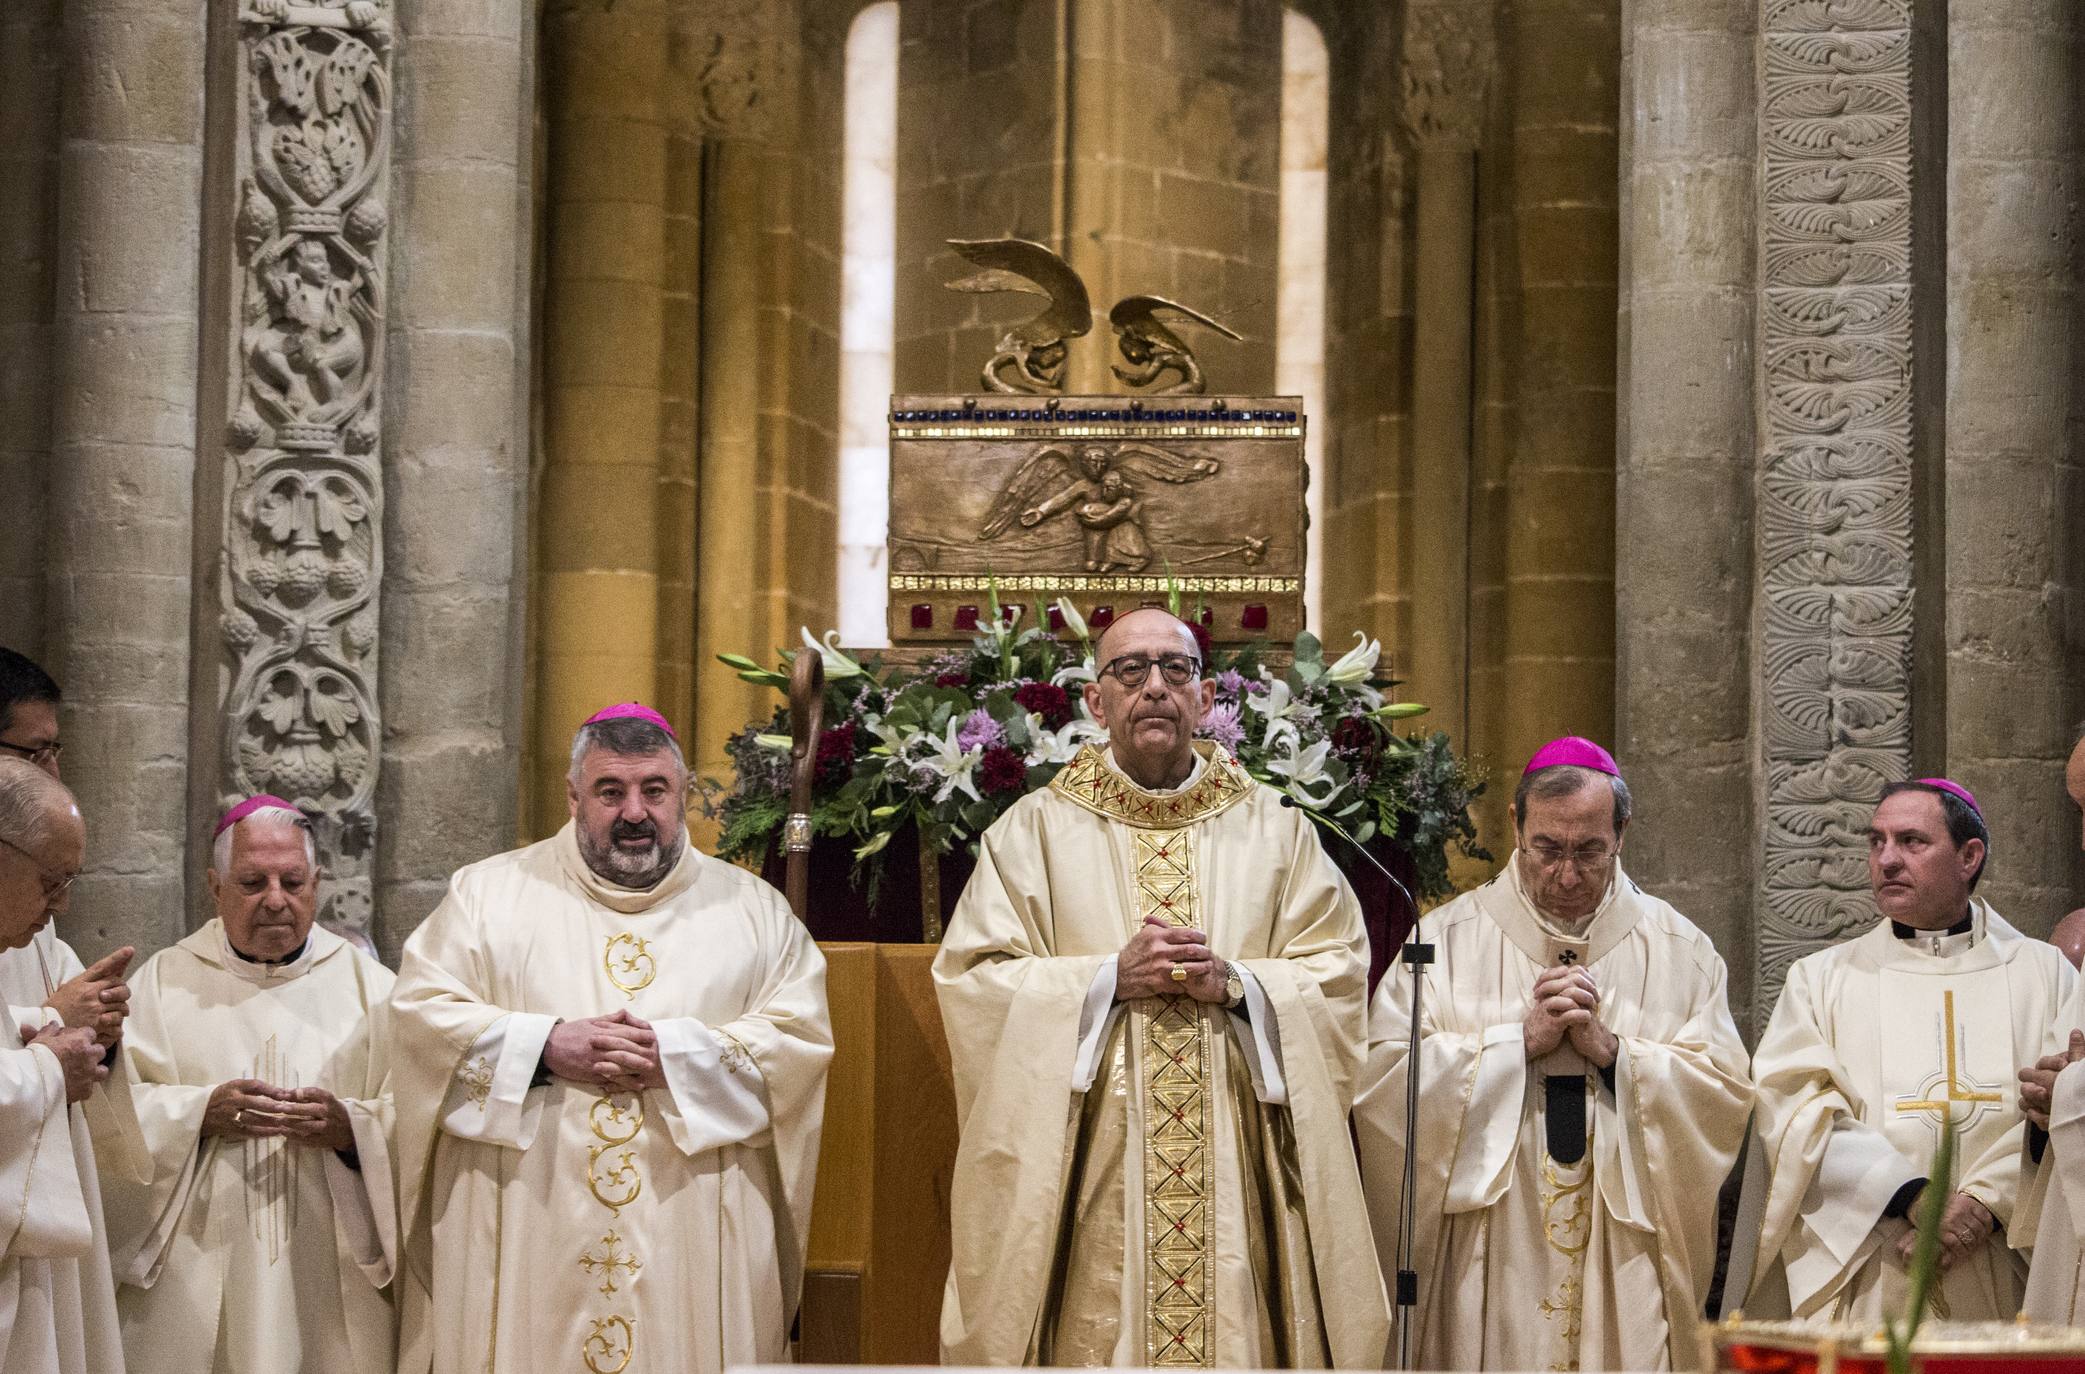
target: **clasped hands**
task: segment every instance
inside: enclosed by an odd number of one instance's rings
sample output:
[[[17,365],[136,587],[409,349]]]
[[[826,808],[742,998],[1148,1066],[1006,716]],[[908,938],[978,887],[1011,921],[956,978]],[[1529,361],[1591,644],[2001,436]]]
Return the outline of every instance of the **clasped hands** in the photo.
[[[2049,1128],[2054,1084],[2057,1077],[2069,1064],[2085,1058],[2085,1031],[2072,1030],[2065,1050],[2041,1058],[2034,1066],[2019,1070],[2021,1110],[2028,1120],[2045,1131]]]
[[[282,1138],[296,1145],[346,1152],[354,1147],[353,1129],[344,1102],[320,1087],[284,1088],[251,1078],[228,1080],[213,1089],[205,1110],[201,1134],[236,1139]]]
[[[1124,1001],[1147,997],[1188,995],[1198,1001],[1220,1005],[1227,1001],[1226,980],[1228,965],[1209,950],[1205,933],[1191,927],[1173,926],[1151,915],[1122,949],[1117,960],[1116,999]],[[1177,980],[1173,975],[1175,967],[1183,971],[1185,977]]]
[[[543,1050],[543,1064],[556,1077],[598,1086],[614,1093],[633,1093],[666,1087],[656,1034],[649,1024],[623,1009],[609,1015],[587,1019],[560,1021],[552,1030]]]
[[[1948,1195],[1941,1218],[1939,1234],[1941,1244],[1939,1265],[1943,1273],[1981,1247],[1996,1228],[1996,1219],[1982,1202],[1966,1193],[1956,1192]],[[1895,1243],[1897,1258],[1908,1266],[1913,1260],[1918,1238],[1916,1224],[1925,1202],[1923,1189],[1908,1210],[1905,1219],[1913,1224],[1900,1235]]]
[[[1552,1052],[1567,1040],[1583,1057],[1601,1069],[1614,1065],[1619,1049],[1618,1039],[1598,1020],[1599,992],[1591,973],[1583,965],[1561,965],[1543,970],[1538,976],[1531,997],[1531,1005],[1522,1025],[1526,1057],[1532,1060]]]

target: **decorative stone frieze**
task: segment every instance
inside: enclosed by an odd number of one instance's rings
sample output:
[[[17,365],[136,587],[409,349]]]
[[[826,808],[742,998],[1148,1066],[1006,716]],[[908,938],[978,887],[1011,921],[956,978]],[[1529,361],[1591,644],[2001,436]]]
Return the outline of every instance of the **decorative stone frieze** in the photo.
[[[313,816],[328,882],[322,918],[366,932],[370,924],[378,762],[378,592],[382,571],[381,395],[383,371],[388,161],[392,116],[389,64],[392,34],[388,7],[370,0],[318,5],[249,0],[240,15],[238,204],[234,228],[238,296],[220,586],[225,654],[223,787],[227,797],[267,791],[293,800]]]
[[[1905,776],[1911,753],[1910,676],[1914,623],[1912,545],[1912,14],[1915,0],[1767,0],[1762,17],[1760,305],[1758,323],[1761,414],[1758,531],[1765,825],[1757,956],[1757,1004],[1770,1008],[1792,961],[1873,921],[1863,839],[1870,811],[1885,781]]]

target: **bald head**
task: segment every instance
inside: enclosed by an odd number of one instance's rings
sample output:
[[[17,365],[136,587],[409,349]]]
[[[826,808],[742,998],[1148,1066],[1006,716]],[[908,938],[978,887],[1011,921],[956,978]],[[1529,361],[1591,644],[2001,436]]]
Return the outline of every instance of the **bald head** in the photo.
[[[1101,636],[1096,647],[1096,666],[1104,666],[1120,653],[1132,651],[1118,646],[1133,645],[1138,653],[1183,652],[1199,658],[1199,648],[1193,632],[1186,622],[1157,607],[1145,607],[1131,612],[1113,621]],[[1166,642],[1167,638],[1178,639],[1178,646]]]
[[[73,795],[57,780],[26,761],[0,757],[0,948],[21,948],[64,906],[71,883],[84,859],[85,828]]]

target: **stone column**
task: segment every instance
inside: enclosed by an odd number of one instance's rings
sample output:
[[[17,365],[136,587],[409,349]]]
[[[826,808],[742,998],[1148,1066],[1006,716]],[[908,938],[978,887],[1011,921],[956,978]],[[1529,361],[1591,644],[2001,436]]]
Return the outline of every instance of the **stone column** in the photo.
[[[2076,814],[2062,801],[2064,768],[2085,680],[2085,636],[2075,637],[2085,548],[2085,491],[2072,423],[2078,399],[2078,280],[2074,246],[2078,185],[2079,9],[2064,0],[1985,0],[1950,7],[1948,25],[1946,338],[1952,343],[1945,418],[1945,770],[1978,793],[1993,833],[1992,864],[1980,891],[2017,924],[2037,935],[2076,902]],[[1920,757],[1940,767],[1942,741],[1921,740]]]
[[[659,467],[656,500],[658,607],[657,707],[684,732],[694,727],[697,533],[697,438],[699,419],[700,286],[702,255],[702,167],[704,144],[693,114],[697,90],[686,51],[676,44],[669,85],[664,210],[664,270],[661,297],[662,350],[659,387]]]
[[[0,185],[9,189],[0,199],[0,509],[10,512],[7,538],[0,542],[0,644],[35,657],[43,653],[45,526],[44,499],[50,440],[54,228],[56,218],[62,12],[58,0],[17,0],[0,13]]]
[[[382,634],[384,727],[380,800],[385,827],[378,868],[378,943],[390,958],[435,903],[455,868],[513,846],[521,709],[516,546],[527,472],[527,222],[533,41],[530,7],[469,0],[400,0],[397,72],[402,116],[394,168],[393,291],[386,332],[392,360],[387,379],[384,475],[388,489]]]
[[[1621,417],[1616,523],[1616,744],[1643,817],[1627,839],[1630,872],[1709,932],[1730,966],[1733,1009],[1745,1025],[1750,1003],[1755,850],[1743,839],[1755,833],[1749,646],[1753,598],[1755,113],[1755,0],[1627,0],[1623,32]]]
[[[1617,0],[1518,0],[1514,8],[1514,203],[1520,276],[1516,431],[1509,473],[1504,670],[1511,694],[1493,754],[1502,785],[1545,739],[1564,732],[1606,737],[1613,721],[1614,567],[1613,517],[1616,183],[1615,164],[1619,25]]]
[[[64,7],[51,452],[47,510],[45,660],[66,691],[66,775],[89,821],[89,849],[64,933],[88,960],[126,941],[153,950],[182,936],[188,887],[184,822],[187,812],[191,522],[195,458],[205,13],[201,0],[70,0]]]
[[[1404,547],[1411,598],[1411,638],[1397,658],[1408,679],[1400,694],[1431,706],[1427,726],[1447,731],[1460,749],[1468,749],[1469,599],[1477,156],[1495,53],[1491,5],[1463,0],[1416,0],[1405,10],[1402,117],[1415,152],[1414,330],[1411,430],[1410,532]]]
[[[563,753],[578,722],[601,705],[657,696],[659,553],[657,540],[662,398],[660,388],[666,269],[668,10],[665,0],[557,0],[544,16],[548,137],[543,318],[544,456],[537,517],[539,654],[536,687],[534,833],[549,833],[564,821]]]

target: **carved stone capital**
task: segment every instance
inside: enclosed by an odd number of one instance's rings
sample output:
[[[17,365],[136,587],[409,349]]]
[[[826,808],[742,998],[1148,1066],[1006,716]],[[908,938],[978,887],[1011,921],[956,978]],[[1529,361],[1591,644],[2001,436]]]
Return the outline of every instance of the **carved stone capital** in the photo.
[[[1406,7],[1399,75],[1401,123],[1415,145],[1475,149],[1481,141],[1486,102],[1496,65],[1495,13],[1491,0],[1414,0]]]
[[[796,41],[794,0],[708,0],[703,4],[684,6],[674,22],[675,65],[684,67],[696,93],[694,115],[697,131],[707,136],[758,140],[774,135],[790,84]]]

